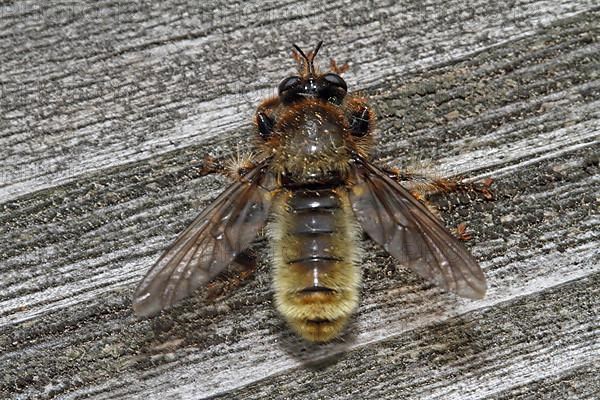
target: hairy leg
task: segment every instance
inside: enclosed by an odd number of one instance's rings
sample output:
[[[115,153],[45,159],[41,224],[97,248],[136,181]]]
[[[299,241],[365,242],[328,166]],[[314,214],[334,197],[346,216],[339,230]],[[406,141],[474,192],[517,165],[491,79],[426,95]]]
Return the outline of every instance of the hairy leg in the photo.
[[[238,180],[249,171],[255,167],[254,159],[255,155],[252,153],[243,153],[238,149],[236,155],[224,161],[216,159],[210,156],[205,156],[201,162],[193,164],[191,168],[195,170],[200,176],[204,176],[216,173],[223,175],[235,181]]]
[[[349,69],[349,65],[347,62],[341,65],[338,65],[336,61],[332,58],[330,60],[330,70],[335,73],[339,75],[343,74],[345,72]]]
[[[196,162],[189,167],[197,172],[200,176],[204,176],[213,174],[217,173],[224,174],[225,168],[221,161],[211,156],[207,155],[206,154],[200,162]]]
[[[493,194],[489,188],[493,183],[493,179],[489,178],[476,182],[465,182],[460,180],[460,178],[447,178],[425,173],[420,173],[412,171],[403,171],[397,168],[384,168],[384,171],[388,173],[390,177],[407,187],[416,198],[425,198],[428,196],[439,193],[445,193],[460,192],[473,193],[487,200],[493,200]]]
[[[229,267],[227,271],[218,276],[215,280],[211,281],[207,286],[208,293],[207,297],[209,301],[213,301],[224,295],[230,291],[241,286],[256,270],[256,256],[254,252],[248,249],[237,256]]]
[[[397,168],[384,168],[384,170],[389,176],[408,189],[413,196],[423,204],[436,216],[440,219],[442,219],[441,215],[438,209],[428,200],[428,196],[441,193],[461,192],[483,197],[486,200],[493,200],[493,194],[490,189],[493,179],[489,178],[476,182],[464,182],[457,178],[447,178],[425,173],[410,171],[403,171]],[[464,241],[471,239],[471,234],[467,232],[467,225],[461,222],[457,227],[451,230],[456,237]]]

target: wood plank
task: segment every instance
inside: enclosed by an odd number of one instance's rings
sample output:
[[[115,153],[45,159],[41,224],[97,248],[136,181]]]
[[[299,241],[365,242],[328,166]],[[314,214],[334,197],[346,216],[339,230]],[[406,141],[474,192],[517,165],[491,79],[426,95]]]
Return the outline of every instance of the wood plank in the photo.
[[[199,398],[213,396],[228,398],[469,398],[593,398],[600,390],[597,382],[600,335],[598,312],[599,249],[600,129],[600,11],[589,1],[523,2],[510,6],[452,1],[375,4],[270,3],[209,7],[183,1],[137,6],[108,1],[75,4],[22,2],[0,4],[0,145],[2,149],[0,238],[0,398]],[[492,287],[482,301],[467,301],[439,291],[402,268],[371,242],[366,241],[361,306],[342,341],[323,346],[308,345],[290,333],[273,308],[265,240],[255,245],[263,261],[255,277],[219,301],[209,301],[202,293],[153,319],[136,319],[130,310],[133,287],[164,248],[228,183],[220,176],[199,176],[190,166],[204,155],[229,156],[251,136],[251,115],[258,100],[268,94],[293,66],[288,56],[291,41],[307,46],[324,38],[323,63],[331,56],[352,62],[347,82],[370,97],[378,113],[378,161],[398,165],[421,164],[449,175],[464,174],[471,178],[495,177],[495,202],[451,196],[435,198],[449,226],[466,221],[474,237],[469,245],[480,260]]]
[[[129,4],[123,5],[118,2],[58,3],[41,6],[32,0],[3,5],[0,39],[3,121],[0,145],[8,150],[0,174],[5,182],[0,199],[11,199],[32,190],[74,180],[80,175],[175,150],[222,141],[227,136],[232,144],[246,135],[252,113],[259,99],[271,94],[285,71],[294,67],[287,57],[292,40],[307,46],[321,38],[327,42],[322,56],[353,61],[353,68],[347,76],[352,88],[377,90],[385,88],[382,83],[403,80],[404,73],[462,57],[535,32],[540,26],[590,9],[595,1],[528,1],[510,5],[478,1],[466,6],[459,0],[426,3],[416,2],[381,4],[375,7],[358,2],[352,4],[311,2],[299,5],[295,2],[271,2],[266,10],[263,4],[202,6],[192,1]],[[306,32],[285,37],[284,32]]]
[[[342,355],[324,360],[308,368],[297,368],[223,396],[249,399],[276,398],[359,398],[367,393],[370,398],[386,399],[411,398],[445,399],[496,398],[564,398],[568,395],[574,398],[593,398],[598,388],[585,383],[599,370],[594,364],[600,350],[597,310],[600,305],[599,273],[591,277],[573,281],[559,287],[550,289],[535,298],[525,297],[452,318],[442,323],[420,328],[372,345],[362,346]],[[580,384],[569,387],[567,381],[572,379]],[[188,390],[187,395],[192,396],[193,392]],[[549,308],[558,312],[548,312]],[[564,298],[566,292],[571,296]]]

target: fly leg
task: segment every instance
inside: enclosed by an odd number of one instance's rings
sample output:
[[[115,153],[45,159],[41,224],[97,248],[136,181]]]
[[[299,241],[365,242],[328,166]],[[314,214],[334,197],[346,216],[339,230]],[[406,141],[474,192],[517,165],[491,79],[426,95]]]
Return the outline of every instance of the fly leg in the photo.
[[[410,171],[403,171],[397,168],[384,168],[384,171],[392,178],[409,190],[411,194],[431,211],[436,216],[440,219],[442,219],[440,212],[428,199],[429,196],[442,193],[451,193],[455,192],[464,193],[471,199],[471,195],[480,196],[487,200],[493,200],[494,197],[490,187],[493,183],[492,179],[488,178],[481,181],[473,182],[466,182],[462,181],[458,178],[448,178]],[[460,240],[466,241],[471,239],[471,235],[467,230],[466,224],[461,223],[451,231]]]
[[[349,65],[347,62],[341,65],[338,65],[336,61],[332,58],[330,60],[330,70],[335,73],[339,75],[343,74],[345,72],[349,69]]]
[[[490,188],[493,183],[493,179],[487,178],[481,181],[473,182],[465,182],[460,180],[460,178],[446,178],[429,174],[410,171],[403,171],[397,168],[384,168],[383,170],[391,177],[408,189],[416,198],[425,198],[434,194],[443,193],[462,192],[468,194],[475,194],[482,197],[486,200],[493,200],[494,196]]]
[[[450,231],[461,241],[466,241],[471,240],[472,236],[467,230],[467,225],[464,223],[459,223],[456,227]]]
[[[225,167],[222,162],[211,156],[207,155],[202,159],[202,161],[191,164],[190,168],[194,170],[198,175],[203,176],[209,175],[217,173],[225,173]]]
[[[242,153],[238,148],[236,155],[228,159],[223,162],[210,156],[205,156],[202,161],[191,166],[200,176],[204,176],[216,173],[223,175],[235,181],[239,181],[249,171],[256,166],[254,159],[255,155],[252,153]]]
[[[256,270],[256,256],[254,252],[248,249],[238,255],[230,265],[227,271],[218,276],[215,280],[211,281],[207,286],[207,298],[209,301],[213,301],[224,295],[228,292],[241,286]]]

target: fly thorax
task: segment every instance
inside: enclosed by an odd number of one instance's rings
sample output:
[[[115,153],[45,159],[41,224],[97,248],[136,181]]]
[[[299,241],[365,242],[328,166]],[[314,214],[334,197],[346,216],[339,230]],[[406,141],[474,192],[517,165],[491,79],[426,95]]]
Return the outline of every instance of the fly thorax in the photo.
[[[312,102],[309,102],[302,107],[293,107],[280,118],[281,123],[276,127],[280,142],[276,157],[276,161],[282,170],[282,174],[293,180],[308,181],[316,181],[341,174],[348,163],[348,153],[344,139],[345,130],[344,121],[339,111],[333,107]]]

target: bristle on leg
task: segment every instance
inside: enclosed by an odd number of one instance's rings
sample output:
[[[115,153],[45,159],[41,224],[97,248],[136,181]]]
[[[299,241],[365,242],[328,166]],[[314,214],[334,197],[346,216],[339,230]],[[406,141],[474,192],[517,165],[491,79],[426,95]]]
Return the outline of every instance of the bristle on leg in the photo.
[[[249,171],[253,169],[257,165],[253,162],[256,156],[253,152],[241,152],[238,147],[236,155],[226,161],[224,166],[225,174],[229,177],[234,180],[239,180]]]

